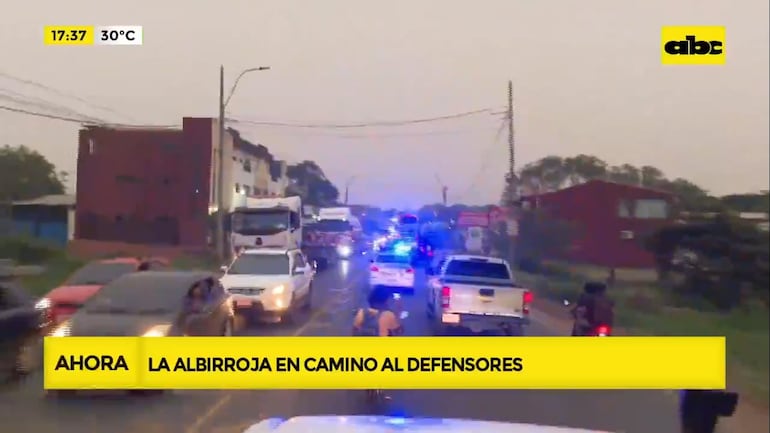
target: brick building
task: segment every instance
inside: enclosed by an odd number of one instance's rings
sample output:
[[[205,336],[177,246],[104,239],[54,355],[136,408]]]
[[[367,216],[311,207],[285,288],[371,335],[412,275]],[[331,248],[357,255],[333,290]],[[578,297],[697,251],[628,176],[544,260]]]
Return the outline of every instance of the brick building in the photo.
[[[617,268],[649,268],[654,266],[653,256],[643,248],[642,240],[645,236],[663,226],[675,222],[672,213],[675,197],[667,192],[623,184],[598,180],[593,180],[588,182],[553,192],[523,197],[522,201],[525,207],[542,209],[547,214],[557,219],[571,222],[577,227],[576,236],[566,259],[577,262]]]
[[[182,129],[149,129],[102,127],[86,127],[79,132],[75,229],[75,241],[167,246],[191,249],[205,248],[208,244],[210,224],[209,216],[216,208],[215,172],[212,168],[217,160],[218,144],[217,120],[209,118],[184,118]],[[227,130],[224,142],[224,205],[229,208],[238,195],[255,191],[267,193],[269,183],[276,172],[280,174],[280,161],[273,160],[266,147],[250,143],[233,130]]]

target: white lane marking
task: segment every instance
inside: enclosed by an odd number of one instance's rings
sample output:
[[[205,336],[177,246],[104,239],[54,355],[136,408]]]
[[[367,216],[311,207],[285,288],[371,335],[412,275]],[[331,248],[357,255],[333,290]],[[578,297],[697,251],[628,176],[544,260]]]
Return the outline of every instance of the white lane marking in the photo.
[[[186,429],[185,433],[198,433],[200,429],[205,423],[211,419],[227,405],[232,398],[232,393],[227,393],[216,401]],[[312,323],[315,320],[324,312],[324,308],[321,308],[312,315],[305,324],[292,334],[292,336],[298,336],[308,328]],[[353,275],[349,282],[343,286],[346,290],[352,290],[363,273],[358,273]]]
[[[228,394],[230,393],[224,395],[215,402],[200,416],[196,419],[194,423],[186,429],[186,433],[197,433],[202,425],[211,418],[232,399],[232,394]]]

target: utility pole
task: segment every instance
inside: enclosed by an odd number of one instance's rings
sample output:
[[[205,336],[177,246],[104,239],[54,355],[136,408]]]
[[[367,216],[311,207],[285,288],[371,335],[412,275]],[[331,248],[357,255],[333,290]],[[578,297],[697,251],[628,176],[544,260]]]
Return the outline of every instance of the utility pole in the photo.
[[[509,193],[509,197],[508,197],[511,207],[517,199],[515,172],[515,152],[514,129],[513,89],[512,81],[508,81],[508,108],[507,113],[508,135],[509,159],[509,171],[508,175]]]
[[[349,196],[349,190],[351,185],[354,181],[356,178],[356,176],[352,176],[345,182],[344,203],[346,205],[348,204]]]
[[[216,216],[216,225],[215,236],[217,254],[220,260],[224,261],[227,257],[224,224],[226,212],[225,203],[224,171],[225,167],[224,153],[225,119],[225,110],[227,105],[232,97],[241,78],[248,73],[258,71],[270,70],[269,66],[256,67],[243,70],[237,77],[227,97],[225,97],[224,88],[224,68],[221,64],[220,69],[219,96],[218,129],[218,140],[217,161],[215,161],[215,185],[217,209]]]
[[[219,98],[218,127],[218,148],[216,165],[217,169],[216,184],[217,211],[216,216],[216,248],[219,259],[223,262],[226,260],[227,254],[225,250],[225,238],[224,221],[225,215],[224,184],[224,146],[225,124],[225,107],[224,84],[224,68],[221,64],[220,69]]]
[[[517,181],[515,174],[515,152],[514,129],[513,85],[509,79],[508,86],[508,108],[507,112],[508,134],[509,160],[508,182],[507,183],[509,196],[508,199],[509,203],[508,207],[509,211],[508,224],[511,224],[517,216],[515,207],[518,198]],[[509,236],[509,244],[508,259],[515,267],[516,237],[514,234],[505,234]],[[510,232],[510,226],[507,230]]]

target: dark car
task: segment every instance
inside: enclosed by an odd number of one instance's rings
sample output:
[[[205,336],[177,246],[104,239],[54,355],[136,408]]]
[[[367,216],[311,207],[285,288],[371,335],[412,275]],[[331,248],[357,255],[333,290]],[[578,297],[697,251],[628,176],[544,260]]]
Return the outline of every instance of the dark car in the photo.
[[[0,276],[0,381],[7,381],[30,371],[34,362],[33,354],[38,346],[39,340],[45,317],[44,311],[38,308],[34,299],[16,283]]]
[[[230,297],[213,273],[177,271],[147,271],[127,274],[106,285],[72,316],[50,334],[59,337],[74,336],[230,336],[233,331],[233,312]],[[190,297],[195,287],[200,288],[203,293],[202,301],[196,308]]]
[[[205,272],[165,271],[146,271],[127,274],[107,284],[80,309],[66,321],[59,325],[50,335],[54,337],[83,336],[142,336],[153,337],[176,336],[232,336],[234,324],[234,317],[231,299],[214,274]],[[192,302],[191,296],[194,291],[202,294],[200,303]],[[48,392],[52,396],[72,394],[74,391]],[[139,393],[152,393],[161,391],[135,391]]]

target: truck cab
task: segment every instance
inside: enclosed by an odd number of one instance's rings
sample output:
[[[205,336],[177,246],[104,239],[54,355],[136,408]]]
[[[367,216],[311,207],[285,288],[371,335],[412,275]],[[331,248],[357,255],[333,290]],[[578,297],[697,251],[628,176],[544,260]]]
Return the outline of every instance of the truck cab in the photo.
[[[269,198],[246,197],[232,209],[230,216],[230,238],[231,253],[234,258],[238,251],[246,248],[265,247],[302,248],[302,205],[300,196],[293,197]]]

